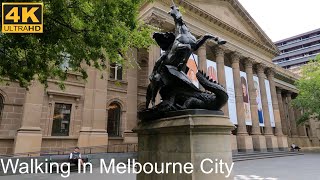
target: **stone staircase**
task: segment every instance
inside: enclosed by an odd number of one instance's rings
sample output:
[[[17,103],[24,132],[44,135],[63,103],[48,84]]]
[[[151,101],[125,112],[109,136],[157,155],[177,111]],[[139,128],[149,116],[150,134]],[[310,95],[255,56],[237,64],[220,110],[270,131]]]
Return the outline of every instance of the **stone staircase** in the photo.
[[[235,162],[239,161],[254,160],[259,159],[274,158],[279,157],[292,156],[303,155],[303,153],[297,152],[279,151],[275,152],[259,152],[245,153],[241,153],[233,154],[233,161]]]

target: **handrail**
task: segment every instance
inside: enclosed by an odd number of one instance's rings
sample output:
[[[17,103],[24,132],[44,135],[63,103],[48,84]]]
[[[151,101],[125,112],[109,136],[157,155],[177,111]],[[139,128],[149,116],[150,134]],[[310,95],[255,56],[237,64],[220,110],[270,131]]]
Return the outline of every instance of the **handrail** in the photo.
[[[128,143],[124,144],[113,144],[109,145],[93,146],[81,147],[80,150],[81,153],[86,154],[106,153],[114,152],[118,153],[120,152],[124,153],[129,152],[137,152],[138,148],[138,144],[132,143]],[[74,147],[68,147],[66,148],[62,148],[54,149],[47,151],[39,151],[22,153],[10,154],[0,154],[0,158],[13,157],[40,157],[48,155],[66,155],[73,151]],[[118,148],[118,151],[115,150],[115,148]]]

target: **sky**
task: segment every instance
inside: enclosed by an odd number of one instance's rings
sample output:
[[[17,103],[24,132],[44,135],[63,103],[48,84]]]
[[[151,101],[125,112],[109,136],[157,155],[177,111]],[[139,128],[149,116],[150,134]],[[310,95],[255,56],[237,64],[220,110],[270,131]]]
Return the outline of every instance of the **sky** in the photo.
[[[320,28],[320,0],[238,0],[244,7],[248,11],[251,16],[264,31],[269,37],[273,42],[280,40],[293,36],[316,29]]]

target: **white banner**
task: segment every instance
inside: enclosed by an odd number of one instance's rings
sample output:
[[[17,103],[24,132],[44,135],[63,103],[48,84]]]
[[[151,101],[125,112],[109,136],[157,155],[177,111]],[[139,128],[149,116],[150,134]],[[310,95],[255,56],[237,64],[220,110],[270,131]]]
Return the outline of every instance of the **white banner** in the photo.
[[[242,93],[243,100],[244,112],[246,125],[252,125],[251,115],[250,102],[248,90],[248,86],[246,73],[241,71],[240,74]]]
[[[262,107],[261,94],[260,89],[259,80],[257,76],[253,76],[254,84],[255,93],[256,97],[256,100],[258,112],[258,117],[260,126],[264,126],[263,110]]]
[[[267,96],[268,106],[270,118],[270,122],[272,127],[275,127],[274,115],[273,110],[272,101],[270,87],[269,82],[270,81],[266,80],[265,81]]]

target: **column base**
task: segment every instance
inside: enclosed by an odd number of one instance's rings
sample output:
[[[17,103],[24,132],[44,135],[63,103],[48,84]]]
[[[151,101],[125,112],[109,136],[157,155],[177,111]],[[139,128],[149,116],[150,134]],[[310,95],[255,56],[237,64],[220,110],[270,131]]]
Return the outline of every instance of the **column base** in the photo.
[[[131,144],[138,143],[138,137],[137,133],[135,133],[131,131],[126,131],[126,133],[125,131],[123,135],[124,139],[123,142],[126,143]]]
[[[238,152],[237,140],[237,136],[232,134],[231,137],[231,142],[232,152],[233,154],[237,154]]]
[[[264,136],[262,135],[252,135],[252,137],[253,147],[254,151],[265,152],[267,151],[266,140]]]
[[[253,148],[252,137],[246,134],[242,135],[243,134],[239,134],[238,136],[237,134],[237,143],[238,151],[241,152],[253,152]]]
[[[183,164],[188,163],[193,164],[193,171],[191,174],[181,173],[183,174],[177,173],[178,168],[174,174],[172,166],[169,168],[168,173],[155,174],[154,170],[152,174],[139,173],[136,180],[164,180],[162,179],[171,180],[181,179],[192,180],[218,180],[233,179],[232,173],[228,176],[226,174],[211,172],[210,174],[206,174],[200,169],[202,161],[208,159],[215,161],[215,159],[221,160],[230,167],[232,164],[232,153],[230,132],[234,127],[234,126],[227,117],[215,115],[184,115],[182,116],[165,118],[149,122],[141,123],[133,131],[138,133],[139,148],[138,153],[138,161],[143,164],[149,161],[151,164],[158,163],[166,163],[175,162]],[[208,170],[214,167],[214,163],[207,162],[209,163],[204,163],[203,169]]]
[[[277,139],[277,137],[273,135],[265,135],[266,142],[267,148],[267,150],[272,152],[273,151],[279,151]]]
[[[80,134],[78,140],[78,146],[81,147],[98,146],[108,145],[108,134],[105,130],[101,129],[93,129],[86,127],[81,129]]]
[[[42,141],[42,132],[40,128],[26,127],[21,127],[17,132],[17,133],[14,144],[14,154],[21,153],[38,152],[34,154],[30,154],[33,156],[37,156],[40,154]]]
[[[280,151],[288,151],[289,143],[288,145],[288,140],[287,136],[283,135],[279,136],[275,136],[277,137],[278,147]]]

